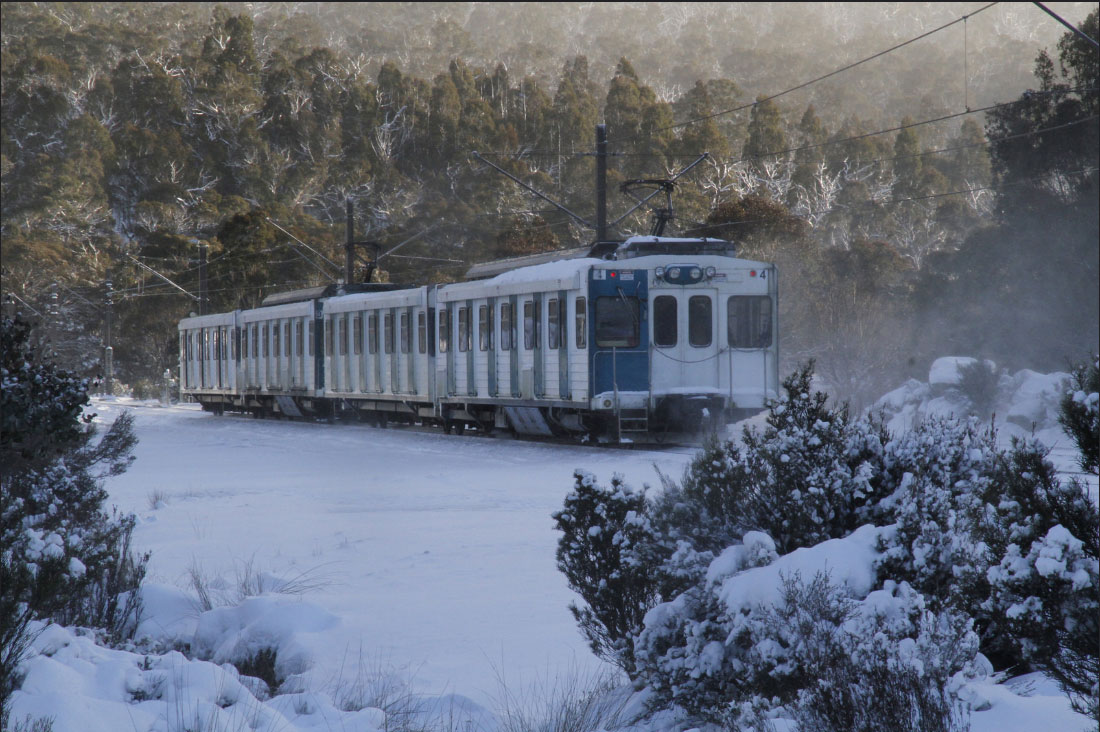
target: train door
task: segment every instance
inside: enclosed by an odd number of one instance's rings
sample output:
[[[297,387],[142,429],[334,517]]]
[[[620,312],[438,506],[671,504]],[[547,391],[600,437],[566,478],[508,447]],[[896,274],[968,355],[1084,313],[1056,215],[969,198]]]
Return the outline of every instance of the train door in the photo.
[[[496,306],[495,299],[489,298],[478,306],[478,331],[479,349],[485,365],[485,378],[486,393],[491,397],[496,397],[498,393],[496,348],[497,348],[495,317],[496,313]]]
[[[543,355],[542,364],[542,393],[545,398],[555,398],[559,396],[561,387],[559,378],[560,356],[562,345],[562,330],[564,325],[560,309],[563,302],[556,292],[548,295],[545,301],[546,348]]]
[[[543,394],[543,374],[544,370],[543,355],[542,298],[541,294],[532,294],[522,305],[523,339],[523,350],[524,354],[521,377],[521,391],[523,398],[530,399],[541,398]]]
[[[520,344],[517,338],[517,331],[518,314],[517,307],[517,296],[511,295],[501,306],[501,348],[507,352],[507,365],[506,370],[508,382],[508,389],[506,393],[515,399],[521,395],[519,380],[520,364]]]
[[[592,395],[615,392],[649,392],[649,358],[648,307],[644,307],[648,292],[646,270],[622,270],[592,269],[589,275],[589,295],[593,303],[589,342]]]
[[[437,382],[441,387],[439,396],[453,396],[455,392],[454,346],[451,340],[451,333],[453,329],[452,314],[452,308],[448,305],[444,305],[438,308],[438,355]]]

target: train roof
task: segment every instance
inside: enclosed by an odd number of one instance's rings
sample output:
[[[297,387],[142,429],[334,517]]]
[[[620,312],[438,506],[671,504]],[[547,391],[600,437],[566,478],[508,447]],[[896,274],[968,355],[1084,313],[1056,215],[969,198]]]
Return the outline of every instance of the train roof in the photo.
[[[736,257],[736,245],[728,240],[709,238],[663,237],[653,236],[632,236],[621,242],[610,255],[610,259],[619,260],[652,255],[710,255]]]
[[[495,277],[503,273],[527,267],[553,262],[579,258],[585,256],[591,248],[587,247],[564,249],[516,257],[501,259],[472,265],[466,272],[466,280],[478,280]]]
[[[337,283],[328,285],[276,293],[267,296],[261,303],[261,307],[273,306],[350,294],[381,292],[403,289],[408,289],[409,286],[391,283],[354,283],[349,285]]]

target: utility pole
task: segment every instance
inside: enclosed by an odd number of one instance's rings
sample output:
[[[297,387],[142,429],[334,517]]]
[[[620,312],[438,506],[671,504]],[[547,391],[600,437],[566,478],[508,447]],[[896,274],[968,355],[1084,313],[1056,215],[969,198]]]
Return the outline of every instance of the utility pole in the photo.
[[[345,285],[354,284],[355,280],[354,272],[355,258],[355,247],[361,247],[373,249],[374,255],[372,260],[364,262],[366,270],[365,282],[370,282],[377,267],[377,262],[379,257],[380,245],[374,241],[355,241],[354,205],[349,197],[346,201],[346,232],[345,255]]]
[[[206,315],[208,307],[208,288],[207,265],[207,253],[208,249],[206,244],[200,244],[199,279],[200,277],[200,292],[199,303],[200,315]]]
[[[113,348],[111,344],[112,332],[111,334],[113,309],[113,284],[110,272],[108,271],[105,284],[106,296],[105,325],[104,383],[106,395],[113,395]]]
[[[601,242],[607,240],[607,130],[605,124],[597,124],[596,129],[596,208],[596,241]]]

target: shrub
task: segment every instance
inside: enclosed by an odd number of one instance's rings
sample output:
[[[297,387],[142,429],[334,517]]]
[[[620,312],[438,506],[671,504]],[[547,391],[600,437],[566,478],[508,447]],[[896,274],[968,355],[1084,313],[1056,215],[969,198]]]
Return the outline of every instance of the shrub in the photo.
[[[718,552],[748,530],[760,530],[772,537],[780,554],[829,539],[842,537],[875,518],[878,503],[886,494],[883,481],[882,450],[888,436],[880,420],[874,417],[852,420],[845,405],[829,408],[827,394],[812,391],[813,362],[784,380],[785,396],[772,406],[764,432],[747,428],[742,436],[743,448],[730,441],[709,440],[688,468],[679,491],[666,480],[665,494],[671,498],[656,503],[652,515],[653,525],[670,538],[688,540],[697,550]]]
[[[86,402],[85,383],[53,365],[32,345],[29,326],[21,321],[4,317],[0,331],[3,385],[0,416],[0,563],[0,641],[0,700],[5,701],[17,682],[16,671],[27,643],[30,620],[44,619],[105,629],[117,638],[129,632],[136,617],[137,588],[143,578],[147,557],[134,557],[130,545],[135,518],[103,510],[107,495],[101,480],[127,470],[136,441],[130,415],[121,415],[98,442],[89,416],[81,415]]]
[[[1074,708],[1100,721],[1098,698],[1100,659],[1096,640],[1100,635],[1100,513],[1084,485],[1076,480],[1061,480],[1047,457],[1047,449],[1035,441],[1016,442],[999,463],[994,519],[986,525],[982,536],[991,548],[992,562],[986,573],[991,592],[986,607],[1019,657],[1051,675],[1070,698]]]
[[[976,532],[983,516],[985,497],[995,489],[993,475],[997,452],[994,433],[978,427],[976,420],[928,419],[889,442],[885,448],[886,483],[895,489],[883,506],[886,520],[897,524],[897,531],[884,550],[883,576],[908,582],[929,598],[929,602],[938,609],[946,605],[971,614],[977,610],[985,591],[984,575],[989,559],[985,546]]]
[[[553,514],[557,527],[563,534],[558,543],[557,564],[568,580],[569,587],[581,595],[585,606],[570,605],[570,609],[595,654],[620,666],[631,676],[634,671],[633,637],[638,631],[645,613],[657,601],[652,567],[636,554],[637,548],[650,544],[645,494],[626,487],[620,476],[614,476],[609,488],[600,487],[594,475],[576,471],[574,490],[566,497],[563,509]]]
[[[986,360],[977,360],[960,366],[958,388],[970,401],[972,413],[979,418],[986,419],[991,416],[997,399],[999,386],[999,376],[993,362]]]
[[[1091,365],[1079,365],[1073,368],[1070,389],[1062,396],[1059,422],[1076,443],[1080,454],[1079,462],[1082,470],[1100,475],[1100,359],[1094,359]]]

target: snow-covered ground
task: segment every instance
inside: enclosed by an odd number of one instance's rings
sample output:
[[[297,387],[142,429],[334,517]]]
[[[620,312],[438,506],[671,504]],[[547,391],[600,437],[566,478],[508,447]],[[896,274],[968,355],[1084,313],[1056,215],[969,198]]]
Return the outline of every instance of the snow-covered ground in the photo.
[[[349,698],[385,684],[422,695],[462,730],[494,729],[489,710],[500,707],[502,678],[514,693],[534,681],[591,675],[605,667],[588,650],[567,607],[574,598],[555,566],[556,533],[550,517],[572,485],[572,469],[580,467],[606,481],[617,471],[632,485],[660,484],[655,468],[677,478],[691,457],[691,450],[615,450],[362,426],[264,421],[202,413],[197,408],[111,400],[93,403],[100,422],[110,422],[124,409],[133,409],[139,442],[131,471],[107,482],[112,502],[141,519],[135,534],[136,548],[153,552],[145,591],[146,619],[139,632],[154,642],[129,651],[103,649],[68,629],[51,627],[38,638],[23,689],[13,696],[13,720],[44,714],[54,717],[56,730],[306,729],[371,730],[386,728],[384,713]],[[972,715],[973,730],[995,732],[1090,728],[1049,680],[1033,676],[1001,684],[985,681],[974,691],[992,706]],[[280,696],[268,699],[259,684],[228,665],[265,648],[277,649],[276,674],[285,679]],[[942,397],[916,383],[889,395],[897,415],[930,412],[928,402]],[[1054,459],[1072,472],[1071,446],[1054,426],[1042,424],[1038,435],[1058,441]],[[201,612],[190,584],[193,574],[203,577],[216,610]],[[186,645],[205,662],[151,651]],[[267,592],[239,602],[240,585]]]

